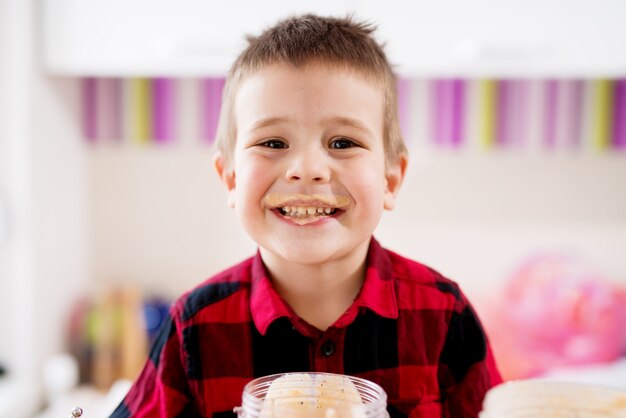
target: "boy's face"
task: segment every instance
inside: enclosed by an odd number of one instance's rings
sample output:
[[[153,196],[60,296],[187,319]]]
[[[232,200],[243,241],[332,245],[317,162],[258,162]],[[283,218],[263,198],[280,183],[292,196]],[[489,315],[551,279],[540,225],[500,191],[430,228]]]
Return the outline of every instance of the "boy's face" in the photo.
[[[401,159],[396,165],[386,168],[383,141],[384,98],[382,89],[357,74],[332,67],[316,64],[301,70],[281,63],[266,67],[243,80],[235,101],[237,135],[233,161],[229,164],[218,156],[215,165],[229,192],[229,200],[248,233],[261,248],[263,256],[307,265],[322,264],[342,259],[360,250],[365,251],[384,209],[393,209],[396,193],[404,175],[405,160]]]

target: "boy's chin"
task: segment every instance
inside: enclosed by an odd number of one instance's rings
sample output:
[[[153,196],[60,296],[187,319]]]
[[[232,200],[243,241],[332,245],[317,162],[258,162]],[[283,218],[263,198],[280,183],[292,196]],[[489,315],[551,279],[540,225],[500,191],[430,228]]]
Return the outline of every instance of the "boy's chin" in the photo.
[[[331,239],[327,238],[323,240],[313,240],[309,239],[295,244],[281,242],[274,245],[262,246],[262,254],[264,258],[269,257],[275,262],[279,263],[283,262],[291,264],[296,264],[305,266],[316,267],[338,262],[350,255],[357,249],[345,243],[335,242]]]
[[[272,248],[266,250],[268,256],[272,257],[279,262],[287,262],[293,264],[316,266],[317,265],[322,265],[331,262],[339,256],[334,251],[330,251],[329,248],[317,248],[317,246],[305,245],[298,248]]]

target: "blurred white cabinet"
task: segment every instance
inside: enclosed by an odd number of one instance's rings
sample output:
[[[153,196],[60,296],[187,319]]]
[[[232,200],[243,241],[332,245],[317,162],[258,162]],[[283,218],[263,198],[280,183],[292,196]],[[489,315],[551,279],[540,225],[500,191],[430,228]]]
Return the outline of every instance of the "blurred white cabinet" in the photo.
[[[584,76],[588,77],[623,76],[626,72],[626,50],[623,46],[626,35],[626,2],[619,0],[450,0],[428,1],[424,0],[385,2],[378,0],[276,0],[261,2],[254,0],[231,0],[227,2],[214,2],[203,0],[42,0],[43,8],[45,67],[52,73],[68,75],[223,75],[244,44],[244,33],[256,33],[279,19],[296,13],[311,12],[343,15],[352,11],[356,16],[379,24],[378,38],[388,44],[388,52],[400,73],[413,76]]]

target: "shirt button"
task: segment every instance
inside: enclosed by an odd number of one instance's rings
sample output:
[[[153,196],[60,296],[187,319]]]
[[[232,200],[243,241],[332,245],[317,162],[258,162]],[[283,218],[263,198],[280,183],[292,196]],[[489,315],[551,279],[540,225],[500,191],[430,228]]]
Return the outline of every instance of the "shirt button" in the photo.
[[[322,352],[327,358],[335,353],[335,344],[330,340],[329,340],[322,345],[321,350],[322,348]]]

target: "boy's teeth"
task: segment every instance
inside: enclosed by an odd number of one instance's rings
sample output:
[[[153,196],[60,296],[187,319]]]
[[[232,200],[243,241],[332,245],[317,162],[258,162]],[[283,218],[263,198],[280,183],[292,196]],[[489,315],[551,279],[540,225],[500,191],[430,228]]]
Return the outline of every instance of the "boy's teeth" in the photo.
[[[318,215],[328,215],[334,210],[331,208],[309,207],[282,206],[281,208],[283,212],[287,215],[295,217],[302,218],[307,216]]]

